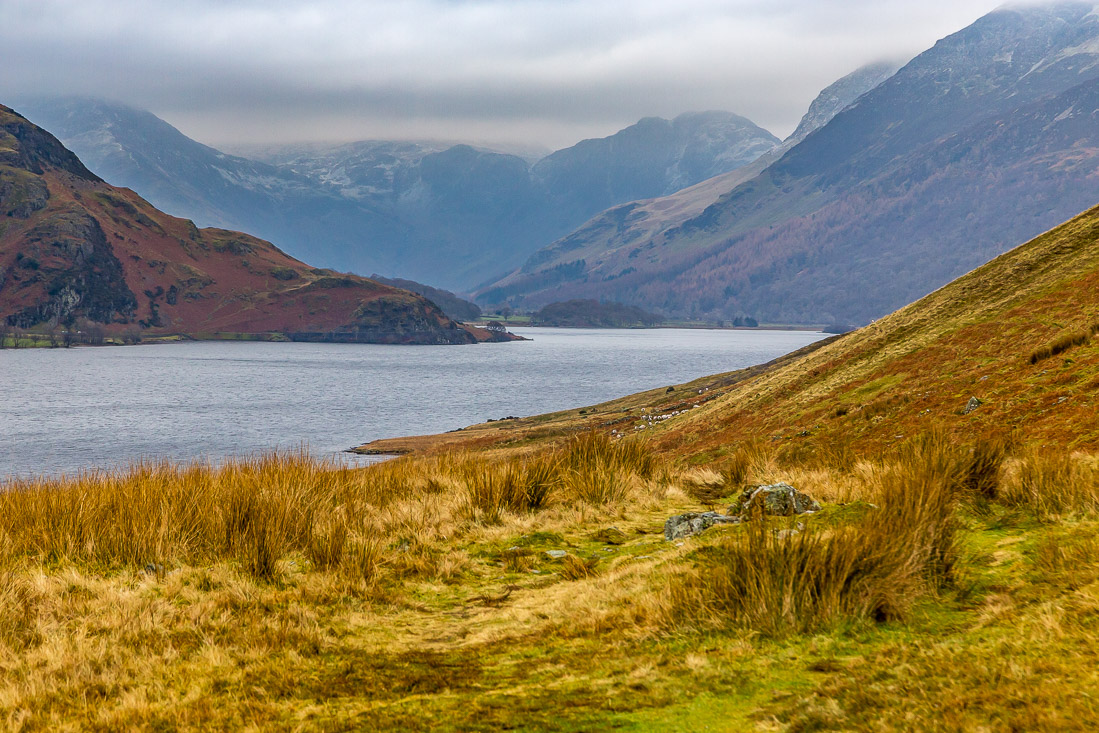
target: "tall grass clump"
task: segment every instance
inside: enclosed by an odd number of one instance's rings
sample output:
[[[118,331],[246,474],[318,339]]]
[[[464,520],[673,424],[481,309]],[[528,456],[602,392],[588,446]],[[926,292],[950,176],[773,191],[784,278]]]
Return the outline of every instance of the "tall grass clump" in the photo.
[[[739,442],[732,452],[720,463],[720,471],[724,479],[725,486],[730,494],[738,492],[743,489],[752,475],[764,471],[769,461],[769,457],[762,443],[757,440]]]
[[[894,462],[877,473],[879,509],[870,513],[858,524],[825,532],[810,528],[798,533],[779,533],[762,517],[754,517],[741,533],[731,535],[713,549],[703,567],[686,573],[670,587],[670,618],[707,625],[735,624],[771,636],[810,631],[843,619],[887,620],[903,617],[918,597],[950,583],[956,555],[954,510],[959,492],[960,459],[944,439],[930,437],[910,447]]]
[[[482,459],[469,460],[461,469],[462,482],[466,490],[465,514],[468,518],[489,523],[497,523],[503,514],[536,511],[546,506],[550,492],[560,481],[560,469],[552,456],[544,456],[533,459],[493,462]]]
[[[1066,453],[1033,449],[1018,458],[1005,481],[999,498],[1005,505],[1031,512],[1042,521],[1050,521],[1062,516],[1075,513],[1088,514],[1099,512],[1099,472],[1093,461]]]
[[[595,505],[618,504],[627,498],[638,479],[654,478],[659,466],[657,459],[642,441],[634,439],[613,440],[604,434],[592,432],[573,437],[560,451],[559,463],[561,474],[560,492],[565,503],[582,502]]]
[[[1010,445],[1008,441],[999,437],[980,439],[972,447],[963,461],[961,480],[964,491],[972,498],[988,501],[996,499],[999,495],[1004,464],[1010,452]]]

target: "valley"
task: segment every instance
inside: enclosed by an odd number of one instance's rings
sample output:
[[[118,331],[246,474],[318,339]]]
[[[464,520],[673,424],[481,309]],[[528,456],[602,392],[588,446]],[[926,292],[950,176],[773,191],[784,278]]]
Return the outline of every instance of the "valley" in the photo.
[[[854,731],[1092,731],[1099,721],[1099,373],[1099,9],[1071,0],[991,7],[974,4],[675,4],[343,3],[120,8],[95,0],[63,13],[17,0],[3,15],[0,126],[0,725],[9,730]]]

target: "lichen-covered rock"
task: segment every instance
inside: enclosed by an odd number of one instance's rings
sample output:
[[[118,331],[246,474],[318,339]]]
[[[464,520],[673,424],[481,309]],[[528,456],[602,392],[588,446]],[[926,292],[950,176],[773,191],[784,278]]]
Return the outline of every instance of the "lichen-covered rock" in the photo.
[[[750,487],[745,489],[737,503],[729,506],[729,515],[737,514],[748,516],[758,510],[764,515],[781,516],[788,516],[821,510],[820,504],[808,495],[801,492],[784,482],[774,484]]]
[[[666,540],[671,541],[695,535],[717,524],[735,524],[741,521],[739,517],[724,515],[711,511],[702,513],[687,513],[669,518],[665,523],[664,534]]]

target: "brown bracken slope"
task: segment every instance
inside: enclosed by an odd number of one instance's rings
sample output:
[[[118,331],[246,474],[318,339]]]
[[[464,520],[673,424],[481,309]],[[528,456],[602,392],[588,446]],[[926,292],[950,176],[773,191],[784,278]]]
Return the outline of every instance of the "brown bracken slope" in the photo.
[[[1034,444],[1094,450],[1099,442],[1099,213],[1098,206],[998,258],[912,304],[857,331],[806,348],[769,365],[700,379],[669,392],[662,388],[590,408],[475,427],[435,438],[376,442],[364,450],[422,450],[444,442],[449,446],[528,445],[532,439],[549,438],[584,428],[647,435],[666,452],[700,463],[716,460],[743,441],[763,441],[791,457],[883,450],[930,429],[945,430],[964,442],[996,437]]]
[[[192,222],[162,213],[130,190],[111,187],[93,174],[53,136],[0,104],[0,323],[19,328],[74,328],[97,325],[110,334],[137,330],[152,334],[282,333],[293,339],[387,343],[467,343],[501,337],[454,323],[432,303],[419,296],[360,277],[315,269],[284,254],[272,244],[238,232],[196,228]]]

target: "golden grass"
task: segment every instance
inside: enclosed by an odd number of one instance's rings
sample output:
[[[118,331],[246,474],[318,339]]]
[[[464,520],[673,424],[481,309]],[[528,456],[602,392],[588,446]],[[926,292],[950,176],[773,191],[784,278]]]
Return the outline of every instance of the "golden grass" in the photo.
[[[1063,353],[1076,346],[1087,344],[1095,334],[1099,332],[1099,324],[1093,324],[1087,328],[1062,334],[1048,343],[1032,351],[1028,360],[1032,365],[1044,360]]]
[[[744,468],[731,483],[720,459],[710,468],[679,469],[655,459],[642,444],[582,435],[540,452],[501,458],[457,453],[397,460],[352,471],[294,455],[270,456],[218,467],[145,465],[126,473],[24,483],[0,495],[0,722],[13,730],[159,728],[575,729],[660,728],[655,710],[674,711],[703,692],[743,728],[760,709],[792,725],[861,728],[881,714],[904,728],[904,690],[878,690],[877,708],[863,705],[855,681],[873,685],[876,672],[857,659],[898,659],[895,648],[919,637],[925,655],[903,654],[926,701],[957,699],[931,683],[968,648],[993,667],[995,654],[981,645],[993,634],[1022,634],[1049,653],[1026,664],[1071,662],[1056,646],[1093,641],[1089,620],[1099,608],[1097,535],[1076,529],[1099,509],[1082,487],[1054,507],[1027,497],[1094,474],[1094,459],[1076,454],[1066,462],[1024,448],[1005,458],[994,448],[958,446],[937,434],[846,466],[817,461],[786,467],[767,443],[732,448]],[[680,545],[662,541],[663,518],[699,505],[676,486],[788,480],[826,503],[818,516],[713,529]],[[1013,686],[1012,720],[1041,721],[1048,694]],[[921,636],[930,608],[944,616],[951,643]],[[787,685],[818,690],[805,703],[753,693]],[[995,544],[1010,530],[1019,544],[982,550],[984,522]],[[576,484],[582,475],[607,478],[611,491]],[[933,716],[935,704],[908,700],[920,716]],[[1055,668],[1067,680],[1080,676],[1079,665]],[[981,515],[969,511],[977,496],[989,505]],[[796,521],[807,525],[799,533],[776,535]],[[995,491],[973,490],[994,475]],[[796,653],[811,661],[790,667]]]
[[[1000,490],[1000,501],[1009,506],[1024,509],[1043,521],[1051,521],[1067,515],[1096,513],[1099,509],[1099,467],[1093,457],[1039,448],[1033,448],[1022,453],[1005,472],[1006,477]]]
[[[639,441],[611,441],[600,434],[575,437],[560,448],[530,458],[493,461],[467,454],[449,454],[423,460],[395,460],[360,472],[292,454],[257,457],[215,467],[200,465],[142,464],[125,473],[96,473],[69,480],[18,482],[0,494],[0,561],[23,557],[44,564],[83,562],[107,568],[137,568],[233,561],[255,578],[269,581],[277,578],[282,560],[292,553],[302,554],[318,570],[348,569],[354,577],[369,577],[377,563],[378,544],[395,541],[422,545],[469,527],[499,524],[504,516],[536,512],[552,504],[609,506],[626,501],[657,470],[658,462]]]
[[[672,588],[672,618],[716,627],[729,622],[772,636],[811,631],[839,620],[860,619],[884,620],[902,618],[923,593],[940,587],[949,580],[956,557],[954,511],[959,491],[959,462],[955,451],[938,435],[910,445],[897,462],[878,472],[872,495],[881,506],[854,525],[819,532],[810,526],[800,530],[781,529],[759,517],[748,523],[746,532],[732,536],[717,547],[698,570],[687,572]]]

